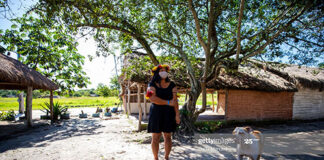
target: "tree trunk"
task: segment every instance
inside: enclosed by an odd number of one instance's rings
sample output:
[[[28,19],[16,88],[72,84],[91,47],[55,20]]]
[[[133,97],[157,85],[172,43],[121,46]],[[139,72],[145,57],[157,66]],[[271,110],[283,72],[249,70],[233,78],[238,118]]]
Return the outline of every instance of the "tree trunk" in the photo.
[[[180,140],[184,140],[183,137],[183,135],[188,136],[193,136],[196,129],[194,125],[194,124],[197,119],[196,115],[195,117],[196,107],[196,103],[201,92],[200,86],[195,86],[193,87],[192,87],[188,94],[188,99],[185,103],[180,111],[180,117],[181,121],[180,125],[175,134],[176,138]],[[200,83],[195,83],[198,84]]]
[[[141,91],[141,85],[139,84],[137,84],[138,91],[137,92],[137,100],[139,112],[138,115],[139,113],[138,126],[138,131],[141,131],[141,128],[142,114],[141,99],[140,93]]]
[[[174,135],[175,137],[181,141],[186,139],[183,139],[183,135],[192,136],[194,135],[195,129],[194,122],[196,121],[197,117],[196,115],[195,117],[196,107],[196,103],[199,96],[201,92],[201,84],[198,79],[196,79],[194,70],[189,59],[188,58],[181,48],[180,47],[179,52],[182,58],[186,65],[187,70],[191,88],[189,92],[187,92],[188,96],[188,98],[186,94],[186,101],[184,105],[180,111],[180,125]]]
[[[24,92],[21,92],[19,95],[18,99],[19,103],[19,113],[22,114],[24,113]]]

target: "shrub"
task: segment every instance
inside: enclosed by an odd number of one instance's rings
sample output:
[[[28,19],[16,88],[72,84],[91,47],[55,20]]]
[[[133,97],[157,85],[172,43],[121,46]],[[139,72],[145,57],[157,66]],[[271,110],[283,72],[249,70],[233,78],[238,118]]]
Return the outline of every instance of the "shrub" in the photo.
[[[56,120],[57,120],[59,115],[66,113],[68,108],[67,106],[62,106],[58,103],[60,102],[57,102],[53,104],[53,119]],[[45,106],[41,105],[44,110],[40,110],[42,111],[48,115],[50,112],[51,114],[50,109],[50,104],[47,102],[43,103],[45,104]]]
[[[195,126],[198,132],[203,133],[212,133],[216,131],[218,129],[222,128],[224,124],[224,122],[222,121],[197,121],[196,123],[195,121]]]
[[[15,115],[14,110],[10,109],[12,110],[10,110],[6,112],[4,111],[5,112],[0,112],[0,120],[14,120],[15,119]]]

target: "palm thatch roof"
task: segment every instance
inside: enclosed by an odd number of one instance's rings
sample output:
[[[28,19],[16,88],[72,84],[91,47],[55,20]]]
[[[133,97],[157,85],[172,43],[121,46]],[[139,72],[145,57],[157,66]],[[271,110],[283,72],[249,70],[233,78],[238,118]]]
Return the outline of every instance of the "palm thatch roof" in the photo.
[[[57,85],[53,82],[38,72],[30,68],[26,65],[8,56],[1,54],[0,55],[0,89],[17,89],[19,90],[28,88],[26,87],[28,86],[32,86],[34,90],[35,89],[54,90],[58,89],[58,85]]]
[[[225,89],[255,90],[276,92],[283,91],[297,91],[300,84],[301,85],[314,89],[323,89],[324,77],[323,69],[304,67],[298,67],[294,65],[282,65],[278,68],[270,67],[263,67],[269,65],[267,64],[256,61],[247,61],[246,63],[240,64],[238,71],[235,72],[222,69],[220,75],[214,77],[214,78],[207,82],[207,88],[216,90]],[[119,79],[120,83],[125,86],[127,85],[127,81],[147,84],[150,80],[150,70],[153,66],[143,66],[136,61],[141,57],[135,56],[131,56],[124,59],[124,69],[130,66],[134,69],[127,73],[130,78],[126,78],[126,73],[122,74]],[[190,82],[183,63],[179,60],[169,60],[165,62],[171,66],[170,75],[170,79],[175,82],[178,87],[190,89]],[[197,63],[194,67],[198,72],[202,67],[202,63]],[[199,78],[199,73],[197,73],[197,74]],[[317,73],[316,75],[312,73]]]
[[[207,88],[210,88],[218,90],[221,89],[232,89],[249,90],[272,91],[272,92],[283,91],[297,91],[296,86],[292,83],[281,77],[277,75],[262,69],[258,67],[251,63],[246,63],[240,65],[237,72],[226,72],[224,69],[217,78],[216,76],[207,83]]]
[[[253,62],[260,67],[261,66],[270,72],[271,72],[293,83],[299,87],[314,89],[319,89],[321,92],[324,88],[324,69],[322,68],[318,68],[302,66],[290,64],[286,64],[270,62],[266,63],[259,62],[254,60]]]

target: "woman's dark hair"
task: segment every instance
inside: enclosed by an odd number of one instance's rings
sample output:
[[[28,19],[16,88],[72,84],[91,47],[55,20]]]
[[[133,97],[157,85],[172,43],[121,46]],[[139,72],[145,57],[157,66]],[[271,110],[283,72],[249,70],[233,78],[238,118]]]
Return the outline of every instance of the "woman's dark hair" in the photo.
[[[152,77],[150,82],[154,84],[157,83],[158,83],[161,88],[161,78],[159,74],[160,68],[158,68],[155,72],[154,70],[154,74],[153,77]],[[170,80],[168,76],[165,80],[166,82],[170,82]]]

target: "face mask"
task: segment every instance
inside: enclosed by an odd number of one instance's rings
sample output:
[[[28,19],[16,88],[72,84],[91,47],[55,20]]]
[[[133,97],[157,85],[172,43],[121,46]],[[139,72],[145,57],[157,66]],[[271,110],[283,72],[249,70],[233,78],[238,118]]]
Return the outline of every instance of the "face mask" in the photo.
[[[164,79],[168,76],[168,73],[165,71],[161,71],[163,72],[159,72],[160,77]]]

